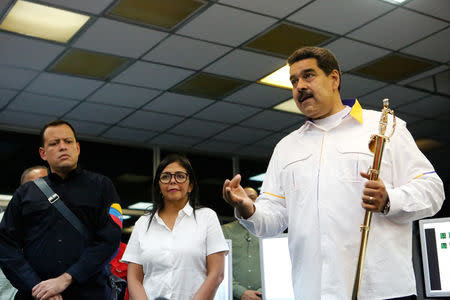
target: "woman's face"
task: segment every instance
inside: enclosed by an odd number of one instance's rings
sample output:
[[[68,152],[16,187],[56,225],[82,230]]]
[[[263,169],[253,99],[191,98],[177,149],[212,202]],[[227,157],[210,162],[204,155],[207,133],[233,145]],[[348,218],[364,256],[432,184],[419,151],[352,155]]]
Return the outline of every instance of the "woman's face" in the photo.
[[[188,202],[188,194],[192,191],[193,187],[187,174],[186,169],[181,166],[178,162],[173,162],[165,167],[160,175],[159,186],[165,202],[170,201],[181,201]],[[167,178],[170,177],[170,182],[166,183],[161,182],[161,178]],[[186,181],[182,183],[179,182],[183,180],[183,176],[187,176]]]

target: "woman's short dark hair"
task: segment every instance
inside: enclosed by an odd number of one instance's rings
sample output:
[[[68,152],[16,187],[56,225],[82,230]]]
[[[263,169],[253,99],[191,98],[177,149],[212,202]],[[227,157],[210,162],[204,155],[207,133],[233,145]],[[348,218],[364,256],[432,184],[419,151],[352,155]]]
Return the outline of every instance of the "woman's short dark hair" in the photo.
[[[195,174],[194,170],[188,158],[180,154],[169,154],[160,162],[156,170],[155,175],[153,181],[153,190],[154,196],[153,207],[150,213],[151,216],[149,222],[149,227],[153,217],[157,211],[164,208],[164,199],[163,199],[159,184],[159,179],[163,170],[171,163],[178,162],[186,171],[188,175],[189,183],[193,186],[192,190],[189,194],[188,199],[189,203],[194,211],[194,217],[195,215],[195,211],[199,206],[198,200],[199,190],[199,186]]]
[[[288,65],[290,66],[298,61],[310,58],[316,58],[318,67],[328,76],[333,70],[337,70],[339,74],[340,83],[341,83],[341,71],[337,60],[334,54],[329,50],[325,48],[317,47],[303,47],[298,49],[291,54],[288,59]],[[338,90],[340,91],[341,84],[338,85]]]

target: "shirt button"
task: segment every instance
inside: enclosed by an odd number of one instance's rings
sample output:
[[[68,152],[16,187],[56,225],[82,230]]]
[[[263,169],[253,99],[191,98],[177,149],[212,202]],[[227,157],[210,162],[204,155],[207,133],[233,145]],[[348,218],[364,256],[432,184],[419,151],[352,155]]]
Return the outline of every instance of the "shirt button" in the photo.
[[[62,243],[62,239],[58,239],[58,243]]]
[[[249,272],[251,272],[250,268],[248,271]]]
[[[248,288],[251,289],[251,286],[249,284]]]
[[[57,260],[57,263],[60,264],[62,263],[62,260]]]
[[[253,256],[250,255],[247,257],[251,258]]]

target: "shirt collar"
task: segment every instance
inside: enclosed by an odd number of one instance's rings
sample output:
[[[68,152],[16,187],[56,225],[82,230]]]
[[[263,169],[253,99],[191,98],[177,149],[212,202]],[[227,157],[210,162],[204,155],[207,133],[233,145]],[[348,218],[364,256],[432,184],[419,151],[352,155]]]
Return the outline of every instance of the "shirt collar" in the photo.
[[[189,216],[192,215],[193,211],[193,209],[191,205],[190,205],[188,201],[185,206],[182,210],[185,214]]]
[[[49,172],[48,178],[49,176],[49,178],[58,180],[65,181],[69,180],[82,172],[82,169],[80,165],[78,163],[77,166],[74,170],[70,171],[65,179],[62,179],[60,176],[53,172],[52,173],[50,168],[48,168]]]

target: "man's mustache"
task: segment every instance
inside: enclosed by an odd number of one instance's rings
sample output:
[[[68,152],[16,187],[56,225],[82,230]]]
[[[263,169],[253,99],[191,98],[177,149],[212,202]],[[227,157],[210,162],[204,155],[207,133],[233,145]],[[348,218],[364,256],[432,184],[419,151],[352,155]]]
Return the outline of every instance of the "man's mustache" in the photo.
[[[301,103],[308,98],[312,97],[314,96],[312,91],[310,90],[301,90],[298,96],[298,101]]]

